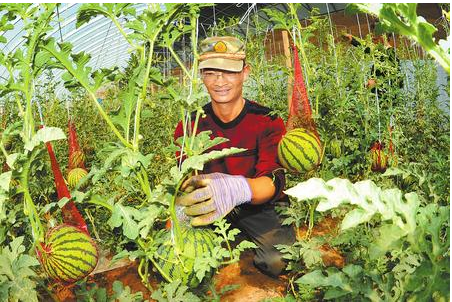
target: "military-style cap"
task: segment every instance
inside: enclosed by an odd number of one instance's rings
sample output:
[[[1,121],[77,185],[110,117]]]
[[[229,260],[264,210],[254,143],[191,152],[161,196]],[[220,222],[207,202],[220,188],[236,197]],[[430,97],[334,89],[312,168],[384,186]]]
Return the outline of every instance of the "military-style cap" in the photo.
[[[246,56],[245,51],[245,46],[243,42],[237,38],[229,36],[225,36],[223,37],[213,37],[207,38],[200,43],[199,69],[210,68],[225,70],[236,72],[242,71],[244,64],[244,60]]]

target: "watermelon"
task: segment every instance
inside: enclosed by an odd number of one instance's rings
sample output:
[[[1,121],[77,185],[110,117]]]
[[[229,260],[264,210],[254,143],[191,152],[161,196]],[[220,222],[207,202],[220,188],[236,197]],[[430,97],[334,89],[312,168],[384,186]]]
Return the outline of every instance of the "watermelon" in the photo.
[[[203,228],[181,227],[181,235],[183,239],[183,245],[182,250],[177,256],[175,247],[171,238],[170,232],[168,232],[167,239],[164,244],[158,248],[155,259],[157,264],[160,268],[171,280],[166,280],[169,282],[176,280],[181,280],[183,284],[192,288],[198,286],[200,282],[196,276],[194,265],[195,259],[201,257],[204,252],[211,251],[215,245],[214,241],[217,236],[211,229]]]
[[[75,188],[81,179],[87,175],[88,173],[85,169],[81,168],[75,168],[69,171],[67,180],[70,187]]]
[[[278,158],[283,167],[290,171],[303,173],[304,172],[309,172],[315,169],[320,163],[322,151],[321,143],[317,136],[312,132],[303,128],[297,128],[287,132],[282,138],[278,145]]]
[[[371,166],[371,170],[375,172],[385,172],[387,165],[388,158],[384,151],[383,152],[384,147],[383,144],[377,141],[372,146],[370,152]]]
[[[341,156],[342,142],[338,139],[334,138],[336,139],[332,139],[330,142],[329,150],[331,155],[335,158],[339,158]]]
[[[42,251],[38,249],[38,257],[44,269],[48,276],[58,282],[65,283],[72,283],[84,278],[92,272],[96,266],[98,261],[98,252],[97,247],[93,240],[87,233],[76,227],[66,224],[62,224],[51,229],[47,232],[43,243],[41,243]]]

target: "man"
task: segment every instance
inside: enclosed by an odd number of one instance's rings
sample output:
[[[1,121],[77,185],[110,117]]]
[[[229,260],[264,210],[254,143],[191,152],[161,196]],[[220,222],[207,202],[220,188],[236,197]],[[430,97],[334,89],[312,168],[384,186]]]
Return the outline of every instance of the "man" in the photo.
[[[292,227],[283,227],[274,208],[276,204],[287,203],[288,199],[282,192],[285,185],[284,173],[277,161],[277,145],[285,131],[283,120],[273,115],[269,115],[271,110],[256,103],[245,99],[242,95],[243,84],[250,72],[250,67],[245,64],[245,54],[244,45],[239,39],[232,37],[210,37],[201,42],[200,47],[199,67],[203,82],[211,98],[211,102],[204,106],[205,117],[201,118],[198,125],[198,132],[212,130],[212,138],[220,136],[230,140],[211,149],[218,150],[231,147],[246,148],[247,151],[207,163],[201,175],[193,176],[180,187],[185,194],[177,198],[177,204],[185,207],[185,213],[190,217],[192,226],[207,225],[224,216],[236,227],[245,232],[258,247],[254,261],[255,265],[263,272],[274,277],[282,273],[286,265],[281,254],[273,245],[280,244],[291,244],[296,240]],[[183,135],[182,123],[178,123],[175,133],[175,139]]]

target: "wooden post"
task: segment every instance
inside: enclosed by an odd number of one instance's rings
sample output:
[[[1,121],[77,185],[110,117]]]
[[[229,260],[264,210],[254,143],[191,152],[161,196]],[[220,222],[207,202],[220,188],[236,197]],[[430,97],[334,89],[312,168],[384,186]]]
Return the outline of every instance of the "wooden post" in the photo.
[[[292,62],[290,49],[289,34],[286,30],[285,30],[281,32],[282,34],[283,47],[284,55],[286,59],[286,67],[290,70],[292,67]],[[293,82],[293,78],[290,74],[288,77],[287,84],[287,91],[288,107],[288,111],[290,111],[291,105],[292,96]]]

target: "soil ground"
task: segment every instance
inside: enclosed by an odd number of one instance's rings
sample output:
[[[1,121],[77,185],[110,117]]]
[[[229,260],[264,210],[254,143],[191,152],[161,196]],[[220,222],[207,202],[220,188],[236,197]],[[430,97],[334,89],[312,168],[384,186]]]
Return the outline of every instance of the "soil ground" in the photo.
[[[259,272],[253,265],[253,259],[254,255],[252,251],[243,252],[239,262],[228,265],[219,270],[218,274],[214,276],[215,287],[217,292],[220,292],[223,287],[230,285],[239,285],[236,289],[226,292],[221,298],[221,302],[246,302],[261,301],[267,298],[278,297],[283,297],[286,289],[286,284],[284,277],[277,279],[269,277]],[[116,264],[116,268],[97,273],[91,276],[89,280],[90,283],[94,282],[100,287],[105,287],[109,294],[113,294],[112,285],[114,281],[118,280],[122,282],[124,286],[129,286],[132,292],[142,291],[145,299],[150,299],[151,292],[143,285],[137,272],[137,267],[138,263],[134,262]],[[76,301],[76,300],[71,290],[61,288],[57,295],[60,301]],[[151,286],[157,289],[159,280],[155,277],[151,277]],[[98,266],[97,271],[100,271]]]
[[[228,291],[222,295],[220,301],[225,302],[255,302],[262,301],[269,298],[284,297],[288,286],[287,276],[281,276],[277,279],[266,276],[256,269],[253,263],[254,252],[250,250],[243,252],[239,262],[225,266],[214,276],[214,282],[217,293],[227,286],[238,285],[234,290]],[[89,277],[90,283],[94,282],[100,287],[106,288],[109,294],[112,294],[112,285],[114,281],[118,280],[122,282],[124,286],[129,286],[132,292],[142,291],[145,300],[150,299],[151,292],[144,286],[137,272],[138,262],[120,262],[116,264],[114,268],[108,268],[108,261],[105,257],[101,257],[95,273]],[[339,252],[325,244],[319,248],[322,254],[323,263],[327,266],[335,266],[340,268],[344,266],[345,260]],[[338,220],[327,218],[317,224],[312,231],[312,236],[321,236],[327,233],[334,234],[337,230],[337,226]],[[62,288],[57,297],[62,301],[75,301],[73,294],[70,290]],[[152,276],[150,281],[152,288],[157,288],[160,281],[158,276]],[[305,237],[307,229],[305,227],[297,230],[297,237],[299,240]]]

